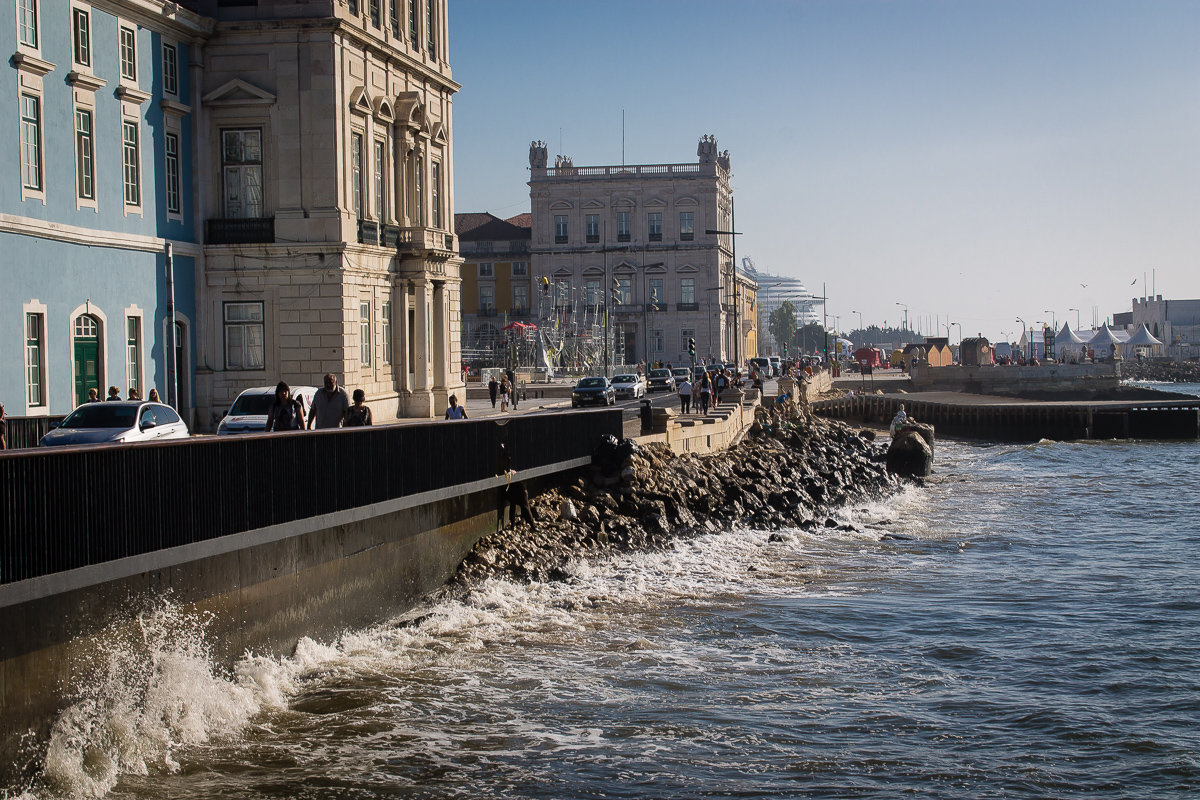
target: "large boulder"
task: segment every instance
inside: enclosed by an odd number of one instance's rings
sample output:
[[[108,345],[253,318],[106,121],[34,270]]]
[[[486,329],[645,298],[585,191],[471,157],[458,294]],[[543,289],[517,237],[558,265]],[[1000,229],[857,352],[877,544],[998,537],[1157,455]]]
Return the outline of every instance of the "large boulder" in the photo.
[[[919,430],[910,427],[898,432],[892,441],[887,452],[886,465],[890,473],[906,477],[924,477],[932,474],[933,460],[933,449]]]

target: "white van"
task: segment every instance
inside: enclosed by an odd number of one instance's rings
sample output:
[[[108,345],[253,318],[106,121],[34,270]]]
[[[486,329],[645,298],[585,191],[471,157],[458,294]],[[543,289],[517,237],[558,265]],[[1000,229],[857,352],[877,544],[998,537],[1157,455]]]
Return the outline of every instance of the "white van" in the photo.
[[[235,400],[228,411],[224,414],[217,428],[217,435],[230,435],[264,431],[269,410],[274,401],[275,386],[251,388],[243,391]],[[305,414],[306,423],[313,399],[317,388],[310,386],[292,387],[292,395],[300,401]]]

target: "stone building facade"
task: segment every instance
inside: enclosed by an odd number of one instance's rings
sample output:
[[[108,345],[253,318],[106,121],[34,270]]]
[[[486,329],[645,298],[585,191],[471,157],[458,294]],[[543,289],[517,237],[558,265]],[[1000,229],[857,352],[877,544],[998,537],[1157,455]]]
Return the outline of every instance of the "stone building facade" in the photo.
[[[366,393],[377,418],[440,415],[450,393],[459,389],[460,261],[453,225],[452,95],[458,90],[447,61],[447,0],[182,0],[16,0],[0,7],[12,54],[6,106],[18,139],[0,154],[0,240],[8,257],[9,303],[0,321],[24,346],[0,349],[0,371],[9,386],[24,386],[24,404],[6,398],[10,415],[62,415],[84,400],[88,388],[157,389],[167,400],[171,341],[175,341],[179,411],[198,430],[210,429],[240,390],[279,382],[318,384],[326,371]],[[173,246],[174,285],[167,284],[165,248]],[[176,324],[173,339],[167,309],[173,295]]]
[[[533,321],[533,303],[536,299],[530,266],[530,219],[527,213],[505,220],[486,213],[456,213],[455,225],[462,257],[462,344],[464,359],[490,366],[499,366],[497,352],[501,344],[503,327],[514,322],[528,323]]]
[[[263,0],[251,5],[199,0],[191,5],[216,19],[212,37],[194,54],[197,209],[205,224],[196,381],[201,415],[214,419],[242,389],[282,381],[319,385],[322,373],[333,372],[347,387],[364,389],[377,418],[439,415],[450,393],[460,389],[459,338],[460,272],[453,223],[452,95],[457,91],[447,59],[446,0],[385,3],[368,0]]]
[[[733,199],[728,151],[720,152],[714,137],[700,139],[695,163],[575,167],[572,160],[559,155],[554,166],[549,166],[546,144],[534,141],[529,152],[532,226],[531,255],[533,284],[549,283],[549,312],[560,314],[568,309],[607,310],[613,335],[612,360],[631,364],[660,361],[680,365],[689,363],[688,339],[696,340],[696,362],[726,361],[755,354],[756,313],[747,313],[754,305],[755,281],[735,268],[732,234],[707,234],[706,230],[733,232]]]

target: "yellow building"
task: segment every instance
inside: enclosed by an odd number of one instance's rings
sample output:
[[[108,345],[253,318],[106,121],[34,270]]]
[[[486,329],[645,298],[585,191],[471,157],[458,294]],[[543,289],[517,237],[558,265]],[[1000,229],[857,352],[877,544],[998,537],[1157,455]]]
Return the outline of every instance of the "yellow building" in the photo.
[[[531,322],[534,292],[529,265],[530,226],[529,213],[505,220],[485,212],[455,214],[455,229],[464,263],[462,267],[462,323],[461,338],[463,358],[469,362],[497,363],[503,339],[501,331],[512,322]]]

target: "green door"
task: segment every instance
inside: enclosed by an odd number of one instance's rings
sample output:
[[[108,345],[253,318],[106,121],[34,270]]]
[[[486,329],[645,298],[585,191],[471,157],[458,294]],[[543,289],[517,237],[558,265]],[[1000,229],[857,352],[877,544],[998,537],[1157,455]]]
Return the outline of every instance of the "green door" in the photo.
[[[76,406],[88,402],[88,390],[94,388],[99,392],[99,331],[95,319],[87,315],[82,315],[75,320],[74,355],[73,361],[74,365],[75,398]]]

